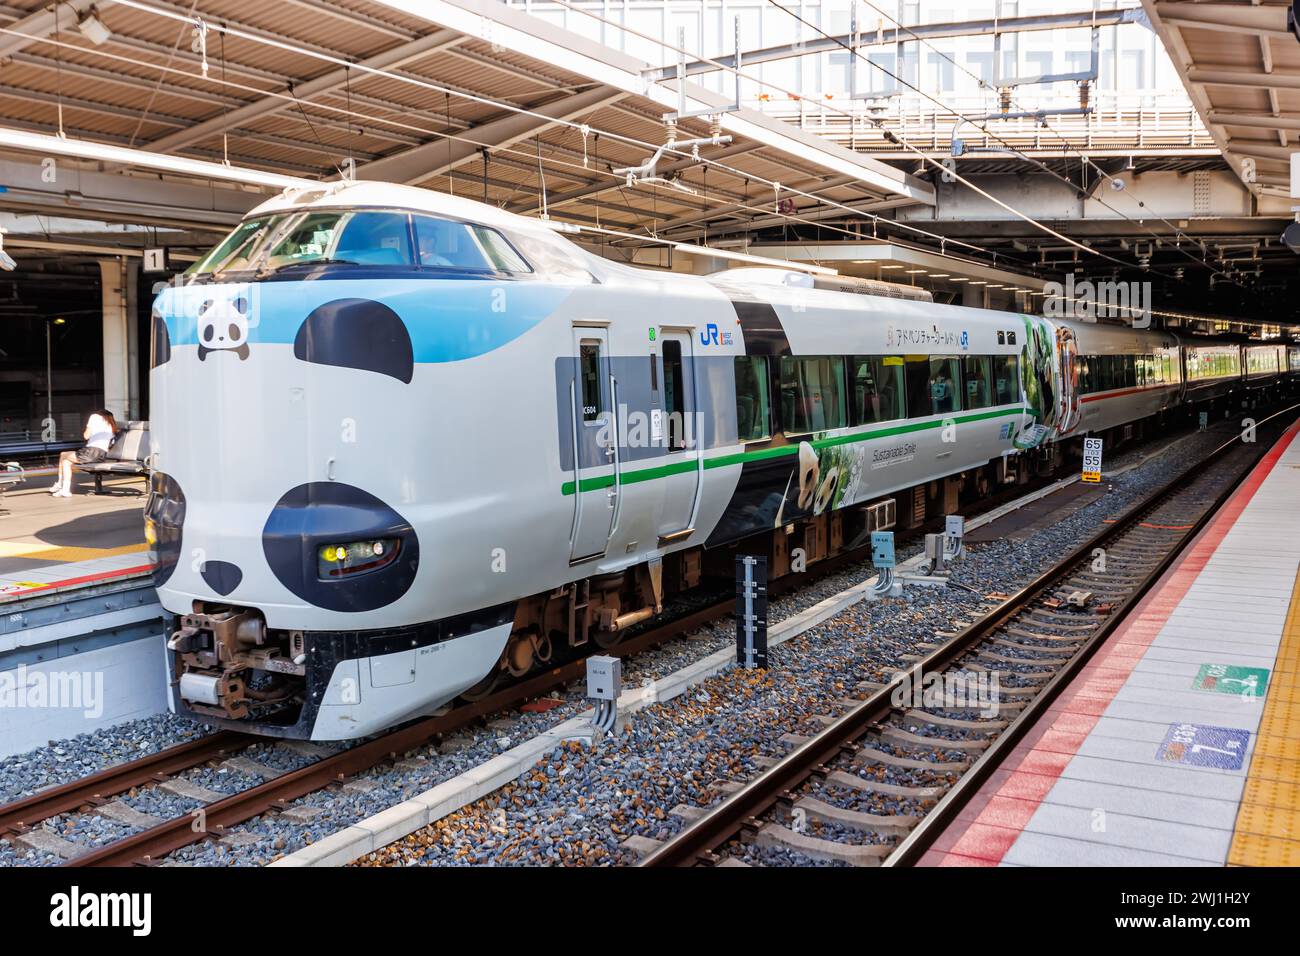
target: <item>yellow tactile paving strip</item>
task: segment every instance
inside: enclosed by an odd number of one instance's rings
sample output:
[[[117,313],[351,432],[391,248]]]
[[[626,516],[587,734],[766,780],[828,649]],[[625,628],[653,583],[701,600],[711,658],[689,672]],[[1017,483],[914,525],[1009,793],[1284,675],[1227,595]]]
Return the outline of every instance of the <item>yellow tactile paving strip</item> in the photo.
[[[1300,578],[1298,574],[1277,656],[1267,687],[1263,713],[1250,764],[1227,861],[1229,865],[1266,866],[1300,866]]]
[[[146,551],[148,546],[145,542],[109,548],[75,547],[60,547],[34,542],[0,541],[0,558],[29,558],[43,561],[68,563]]]

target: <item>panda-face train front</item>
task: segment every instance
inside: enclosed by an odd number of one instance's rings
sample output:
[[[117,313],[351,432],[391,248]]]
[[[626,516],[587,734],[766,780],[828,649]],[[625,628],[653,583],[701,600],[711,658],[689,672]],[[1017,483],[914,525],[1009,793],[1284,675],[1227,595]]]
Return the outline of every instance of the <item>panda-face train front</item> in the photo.
[[[337,739],[363,735],[433,710],[476,682],[496,664],[511,628],[513,604],[476,594],[455,556],[493,501],[464,491],[470,476],[453,451],[474,426],[454,410],[465,397],[484,405],[489,385],[472,362],[538,324],[564,291],[552,285],[512,295],[511,329],[477,329],[512,275],[457,233],[470,227],[443,219],[437,228],[414,225],[411,212],[296,205],[287,199],[280,210],[254,216],[178,285],[164,291],[155,305],[153,369],[156,462],[146,514],[146,536],[156,552],[155,582],[172,622],[173,709],[216,724],[285,736]],[[425,268],[416,263],[348,265],[354,258],[413,254],[422,239],[427,256],[458,257],[451,267]]]

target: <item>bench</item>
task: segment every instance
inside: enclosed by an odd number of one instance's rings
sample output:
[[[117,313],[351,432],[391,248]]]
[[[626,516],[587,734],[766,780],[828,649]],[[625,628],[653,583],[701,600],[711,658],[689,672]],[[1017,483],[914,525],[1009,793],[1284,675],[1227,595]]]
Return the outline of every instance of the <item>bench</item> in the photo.
[[[10,488],[25,481],[25,472],[18,462],[10,461],[8,462],[0,463],[0,502],[2,502],[4,493]],[[8,511],[0,504],[0,516],[8,515]]]
[[[93,476],[95,484],[94,494],[105,494],[102,483],[105,475],[111,476],[119,475],[148,477],[150,471],[148,462],[151,452],[148,422],[131,421],[119,432],[109,449],[105,460],[93,463],[74,463],[73,468]],[[144,491],[131,491],[123,493],[140,494]]]

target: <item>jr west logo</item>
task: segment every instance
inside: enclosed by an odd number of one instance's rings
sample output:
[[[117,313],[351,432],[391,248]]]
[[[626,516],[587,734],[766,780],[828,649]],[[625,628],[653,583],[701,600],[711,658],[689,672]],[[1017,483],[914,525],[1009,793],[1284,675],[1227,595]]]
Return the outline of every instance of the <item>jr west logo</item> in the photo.
[[[731,331],[720,331],[717,323],[708,323],[705,327],[699,334],[701,344],[705,346],[716,345],[730,346],[733,340]]]

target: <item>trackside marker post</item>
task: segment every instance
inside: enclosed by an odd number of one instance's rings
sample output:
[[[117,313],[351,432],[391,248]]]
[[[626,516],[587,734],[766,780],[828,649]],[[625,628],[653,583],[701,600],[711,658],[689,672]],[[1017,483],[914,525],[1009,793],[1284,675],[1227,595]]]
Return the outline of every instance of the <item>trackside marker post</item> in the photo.
[[[737,666],[749,669],[768,667],[767,643],[767,613],[768,599],[767,576],[767,557],[745,555],[736,557],[736,583],[737,589],[736,618]]]
[[[1103,448],[1103,440],[1099,438],[1084,438],[1083,460],[1081,481],[1098,484],[1101,480],[1101,475]]]

